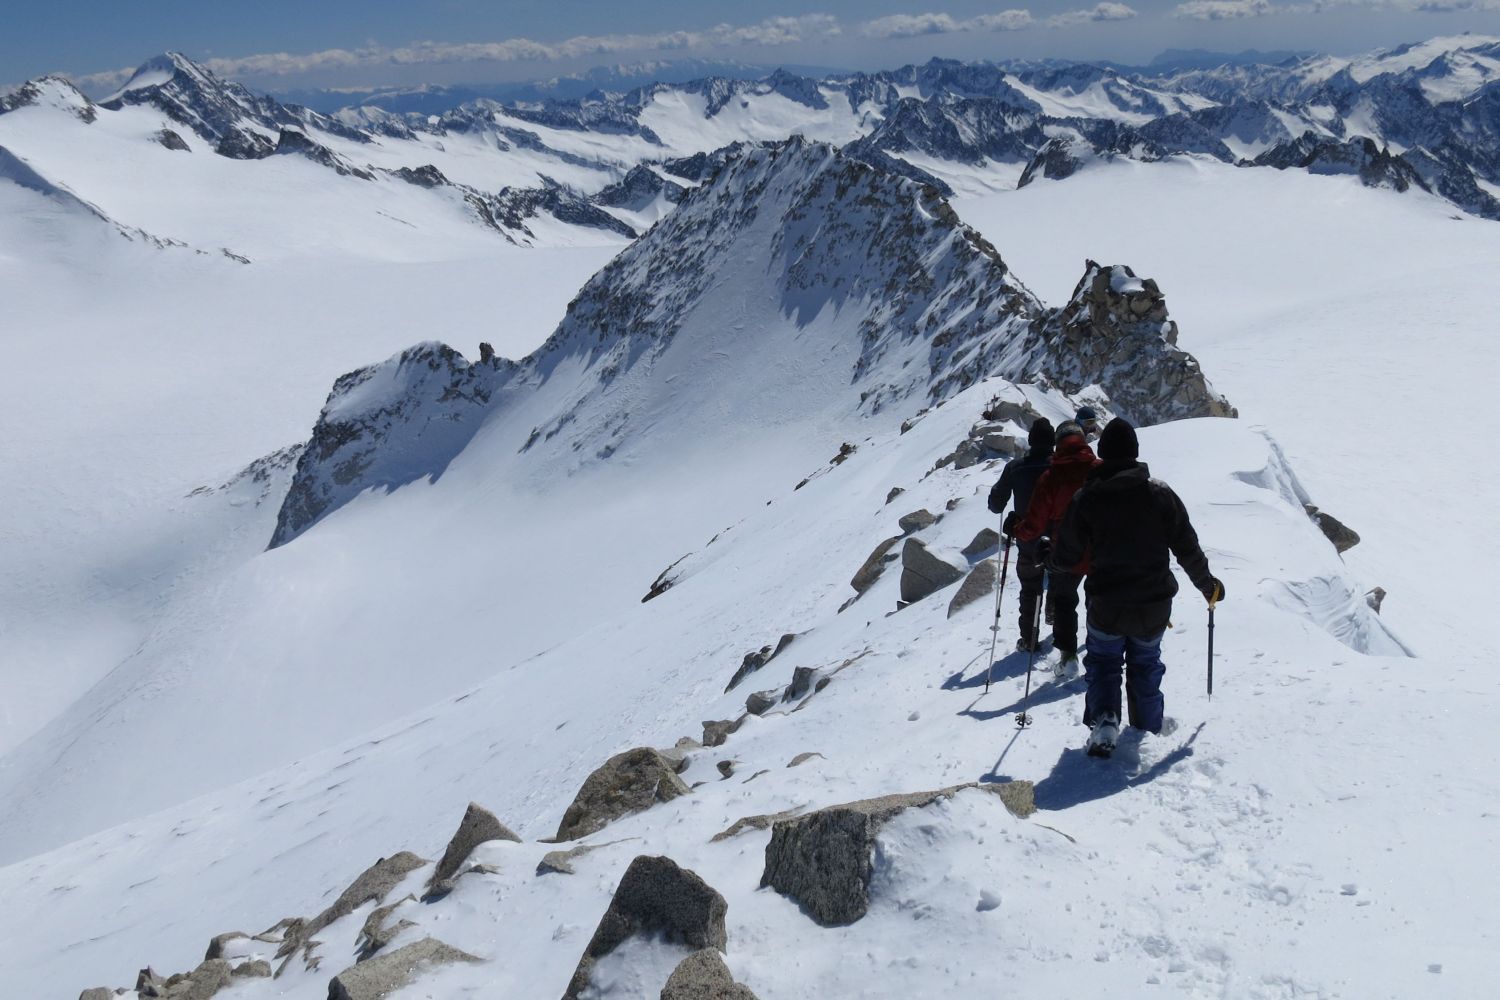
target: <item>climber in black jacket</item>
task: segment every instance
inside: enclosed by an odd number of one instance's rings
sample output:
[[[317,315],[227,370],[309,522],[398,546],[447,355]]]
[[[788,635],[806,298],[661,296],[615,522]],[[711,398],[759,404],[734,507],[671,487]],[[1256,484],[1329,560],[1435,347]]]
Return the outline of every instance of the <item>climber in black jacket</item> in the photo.
[[[1031,425],[1028,435],[1029,452],[1006,463],[998,480],[989,493],[988,506],[991,513],[999,514],[1005,511],[1007,503],[1014,499],[1014,507],[1003,523],[1002,530],[1005,535],[1014,536],[1016,525],[1025,514],[1035,485],[1050,463],[1054,442],[1054,426],[1044,417],[1038,417]],[[1033,541],[1018,544],[1016,573],[1021,585],[1020,604],[1020,637],[1016,648],[1022,651],[1029,651],[1037,647],[1038,639],[1034,629],[1036,604],[1042,594],[1045,572],[1037,553],[1039,548]]]
[[[1088,685],[1083,722],[1090,727],[1089,753],[1106,756],[1114,747],[1121,717],[1121,668],[1123,663],[1130,725],[1152,733],[1162,732],[1165,705],[1160,687],[1165,668],[1160,657],[1160,646],[1178,587],[1168,557],[1174,555],[1196,588],[1210,601],[1224,598],[1224,585],[1212,575],[1182,501],[1168,485],[1152,478],[1146,465],[1138,461],[1138,443],[1134,428],[1123,419],[1114,419],[1104,429],[1097,448],[1101,461],[1071,502],[1048,560],[1051,565],[1068,567],[1088,558],[1089,568],[1084,590],[1088,601],[1086,653],[1083,660]]]

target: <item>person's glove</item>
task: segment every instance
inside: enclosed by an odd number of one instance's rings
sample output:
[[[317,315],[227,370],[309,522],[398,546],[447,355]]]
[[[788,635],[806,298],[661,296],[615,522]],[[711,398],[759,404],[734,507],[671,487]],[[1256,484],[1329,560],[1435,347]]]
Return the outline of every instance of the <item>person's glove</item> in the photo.
[[[1226,592],[1223,583],[1216,577],[1211,577],[1211,583],[1203,592],[1205,599],[1212,603],[1224,600]]]
[[[1020,519],[1019,512],[1013,509],[1004,519],[1002,527],[1002,533],[1007,536],[1014,537],[1016,531],[1016,527]]]
[[[1052,551],[1052,543],[1048,537],[1042,536],[1036,543],[1036,562],[1044,566],[1049,564]]]

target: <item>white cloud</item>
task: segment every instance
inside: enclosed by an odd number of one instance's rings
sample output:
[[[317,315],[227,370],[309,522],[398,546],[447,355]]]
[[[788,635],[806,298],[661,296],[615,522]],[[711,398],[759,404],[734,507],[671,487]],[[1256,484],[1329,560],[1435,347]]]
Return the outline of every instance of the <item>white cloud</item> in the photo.
[[[1054,28],[1062,28],[1095,22],[1118,21],[1133,19],[1138,16],[1137,12],[1126,4],[1117,2],[1101,2],[1092,8],[1067,12],[1052,16],[1046,20],[1046,26]]]
[[[935,12],[889,15],[859,25],[859,33],[866,37],[883,39],[916,37],[925,35],[1020,30],[1034,26],[1035,21],[1029,11],[1022,9],[1013,9],[991,14],[981,15],[961,21],[946,13]]]
[[[842,30],[837,19],[824,13],[792,17],[772,17],[750,25],[721,24],[707,30],[603,35],[580,35],[557,42],[541,42],[521,37],[493,42],[451,43],[423,41],[396,48],[373,46],[351,49],[337,48],[302,54],[279,52],[232,58],[212,58],[201,61],[207,69],[222,77],[277,77],[319,72],[400,66],[498,62],[545,62],[629,52],[674,52],[745,47],[772,47],[836,37]],[[124,69],[75,77],[82,86],[102,88],[122,84],[134,70]]]
[[[1216,21],[1258,17],[1276,13],[1277,9],[1267,0],[1191,0],[1178,5],[1173,12],[1176,18]]]

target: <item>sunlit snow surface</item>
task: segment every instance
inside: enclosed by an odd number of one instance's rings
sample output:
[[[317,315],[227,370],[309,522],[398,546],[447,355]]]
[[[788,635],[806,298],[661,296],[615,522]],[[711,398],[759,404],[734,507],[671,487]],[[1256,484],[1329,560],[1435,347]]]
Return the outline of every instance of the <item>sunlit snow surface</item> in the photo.
[[[442,971],[415,995],[559,996],[623,869],[637,853],[668,853],[728,898],[729,967],[761,997],[1102,993],[1248,997],[1486,995],[1498,942],[1486,915],[1500,880],[1484,858],[1496,834],[1497,781],[1472,737],[1499,708],[1477,623],[1484,621],[1481,568],[1494,561],[1496,478],[1468,442],[1484,411],[1465,387],[1490,364],[1488,294],[1497,230],[1428,199],[1368,191],[1347,180],[1173,163],[1117,166],[956,205],[1045,301],[1063,302],[1088,256],[1158,279],[1190,349],[1243,416],[1144,430],[1141,456],[1184,497],[1229,598],[1218,610],[1216,697],[1204,697],[1204,605],[1185,592],[1165,644],[1171,736],[1129,740],[1108,764],[1083,757],[1079,688],[1038,683],[1031,730],[1014,728],[1026,661],[1003,654],[983,695],[990,609],[983,601],[946,620],[946,592],[895,615],[895,570],[842,615],[850,575],[906,511],[961,501],[926,537],[959,546],[992,521],[982,502],[996,469],[925,472],[965,434],[993,387],[980,386],[925,417],[910,431],[823,416],[799,427],[742,426],[712,386],[684,386],[682,407],[632,457],[553,481],[543,498],[503,478],[515,452],[477,441],[437,482],[361,498],[286,547],[261,555],[276,511],[249,485],[187,499],[260,455],[304,437],[333,376],[420,340],[540,339],[589,270],[568,250],[542,264],[519,252],[417,265],[368,260],[348,249],[252,264],[141,247],[55,212],[36,192],[0,190],[34,253],[0,258],[0,281],[24,320],[3,377],[5,521],[4,606],[23,609],[5,655],[35,666],[32,716],[46,716],[155,629],[229,626],[223,659],[178,664],[173,682],[125,692],[145,758],[163,762],[143,783],[213,783],[162,719],[252,721],[265,744],[356,712],[366,730],[262,774],[142,817],[85,773],[13,773],[27,754],[6,756],[7,829],[87,828],[87,816],[39,816],[24,790],[70,784],[65,803],[106,797],[134,819],[0,870],[0,961],[17,996],[51,996],[195,965],[211,935],[315,912],[376,857],[407,847],[434,858],[470,799],[486,804],[528,841],[480,850],[499,875],[467,876],[443,905],[405,904],[402,944],[429,933],[489,961]],[[978,792],[896,819],[882,836],[872,912],[852,928],[819,930],[786,899],[758,887],[766,832],[707,843],[738,817],[1001,776],[1037,780],[1040,814],[1019,822]],[[701,719],[734,718],[749,691],[785,686],[795,666],[834,667],[865,652],[799,712],[753,719],[723,747],[694,755],[695,794],[609,826],[574,876],[533,874],[548,837],[584,776],[614,751],[698,734]],[[367,906],[325,932],[322,970],[236,986],[234,997],[320,997],[351,955]],[[1342,561],[1298,509],[1293,475],[1312,499],[1365,538]],[[721,693],[742,656],[786,632],[807,633],[734,692]],[[637,603],[657,571],[691,550],[681,584],[650,604]],[[409,684],[398,704],[362,700],[372,675]],[[847,440],[860,445],[852,459],[794,490]],[[473,677],[465,691],[433,701],[435,675]],[[1357,599],[1376,583],[1392,592],[1378,620]],[[768,413],[785,378],[768,365],[759,382]],[[1014,589],[1006,595],[1002,639],[1014,637]]]

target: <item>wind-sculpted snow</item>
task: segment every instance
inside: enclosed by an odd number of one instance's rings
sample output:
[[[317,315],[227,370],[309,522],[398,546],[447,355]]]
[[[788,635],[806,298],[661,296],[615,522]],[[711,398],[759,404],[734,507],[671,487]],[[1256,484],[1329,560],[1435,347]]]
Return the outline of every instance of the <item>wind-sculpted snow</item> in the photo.
[[[449,348],[430,344],[338,380],[304,454],[271,543],[279,546],[367,488],[390,489],[440,472],[486,418],[514,422],[522,402],[531,398],[521,451],[557,449],[582,461],[604,461],[658,423],[697,425],[726,407],[726,386],[736,393],[735,420],[788,420],[823,411],[890,419],[941,402],[986,377],[1050,380],[1076,391],[1095,386],[1138,422],[1234,413],[1204,380],[1193,359],[1175,346],[1176,331],[1158,291],[1100,292],[1094,264],[1066,309],[1051,313],[1015,278],[992,244],[961,221],[937,191],[818,144],[796,139],[774,147],[744,147],[706,183],[685,193],[678,207],[586,284],[547,343],[521,363],[470,366]]]

